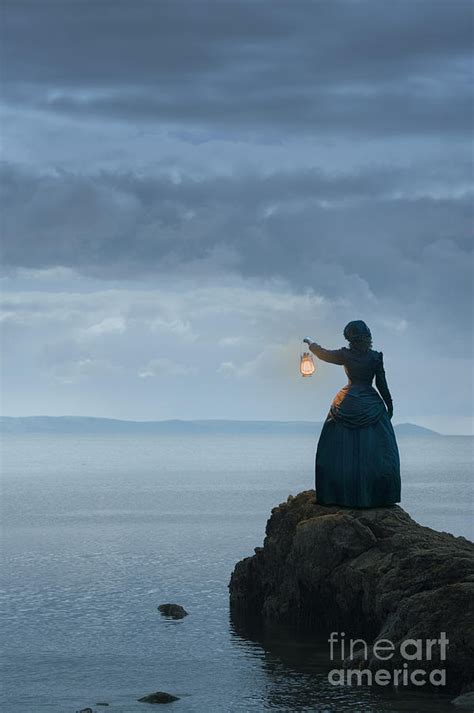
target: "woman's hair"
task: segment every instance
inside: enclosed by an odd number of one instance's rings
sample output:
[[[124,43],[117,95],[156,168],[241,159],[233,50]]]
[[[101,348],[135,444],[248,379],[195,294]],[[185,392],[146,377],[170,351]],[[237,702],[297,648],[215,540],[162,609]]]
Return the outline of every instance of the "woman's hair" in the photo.
[[[348,323],[344,329],[344,337],[348,340],[350,349],[362,352],[368,351],[372,346],[372,338],[370,330],[363,320],[357,320]]]
[[[349,347],[350,349],[363,352],[368,351],[372,348],[372,340],[371,336],[360,336],[353,339],[349,341]]]

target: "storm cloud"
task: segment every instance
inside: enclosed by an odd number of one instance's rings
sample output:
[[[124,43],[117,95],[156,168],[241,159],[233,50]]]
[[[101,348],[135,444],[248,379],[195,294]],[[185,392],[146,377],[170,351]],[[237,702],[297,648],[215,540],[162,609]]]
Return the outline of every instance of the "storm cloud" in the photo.
[[[470,381],[472,298],[472,238],[471,83],[472,3],[428,0],[395,3],[358,0],[323,2],[168,0],[130,2],[25,2],[4,2],[2,108],[4,147],[1,173],[5,324],[10,382],[23,389],[16,368],[32,377],[21,399],[21,412],[48,412],[43,395],[57,383],[53,412],[71,412],[64,389],[80,399],[78,413],[162,418],[183,416],[170,406],[175,390],[192,393],[194,417],[301,417],[299,386],[266,389],[268,362],[275,364],[274,380],[281,384],[304,331],[338,346],[344,321],[360,316],[375,326],[377,341],[392,352],[394,378],[406,418],[447,430],[453,422],[466,431],[468,408],[462,396]],[[415,394],[419,377],[405,377],[415,361],[434,382],[446,367],[457,373],[453,382],[424,403]],[[156,383],[164,395],[164,405],[154,412],[142,383]],[[227,406],[210,406],[196,382],[202,377],[207,389],[221,394]],[[173,358],[173,341],[196,354],[196,363]],[[208,309],[213,301],[227,306],[222,324]],[[149,305],[155,305],[162,329],[150,328]],[[5,407],[7,414],[19,409],[7,385]],[[81,305],[66,321],[59,316],[79,299]],[[37,346],[27,356],[18,350],[34,337]],[[86,384],[96,396],[99,383],[100,398],[83,399]],[[274,411],[278,393],[289,412]],[[329,376],[323,397],[328,399],[335,382]],[[243,320],[239,304],[253,305]],[[327,404],[321,401],[316,417],[323,417]],[[123,383],[123,403],[114,392]],[[218,343],[218,357],[207,347]]]
[[[9,69],[4,91],[7,98],[33,108],[85,116],[95,115],[136,121],[163,121],[186,126],[276,134],[280,131],[339,132],[365,135],[438,132],[469,133],[471,104],[465,63],[471,47],[471,3],[460,0],[449,4],[441,0],[418,0],[396,3],[358,0],[306,1],[291,3],[280,0],[162,0],[130,4],[127,0],[115,2],[30,2],[7,2],[4,56]]]

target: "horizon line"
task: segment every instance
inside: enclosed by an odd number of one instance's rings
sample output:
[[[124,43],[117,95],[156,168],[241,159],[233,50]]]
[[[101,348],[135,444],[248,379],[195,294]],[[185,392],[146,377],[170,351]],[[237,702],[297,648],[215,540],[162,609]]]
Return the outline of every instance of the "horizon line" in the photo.
[[[239,424],[264,423],[273,424],[323,424],[326,418],[312,420],[310,419],[266,419],[262,418],[258,419],[214,418],[201,418],[189,419],[175,418],[147,419],[143,420],[127,418],[121,418],[106,416],[98,416],[66,414],[58,415],[49,415],[45,413],[16,416],[11,416],[4,414],[0,414],[0,419],[38,419],[42,418],[49,419],[84,419],[102,421],[112,421],[120,423],[146,424],[173,423],[220,423],[225,422]],[[427,430],[437,435],[443,436],[447,435],[472,437],[474,434],[470,433],[445,434],[434,429],[411,421],[402,421],[393,424],[394,428],[407,425]]]
[[[122,418],[110,416],[97,416],[78,414],[69,414],[53,415],[42,413],[37,414],[33,414],[13,416],[6,414],[0,414],[0,418],[82,418],[102,420],[110,420],[123,422],[144,423],[154,423],[174,421],[187,422],[218,421],[243,422],[293,423],[305,423],[324,422],[325,418],[319,419],[279,419],[257,418],[250,419],[240,418],[205,418],[205,417],[189,419],[179,418],[160,418],[152,419]],[[403,425],[405,424],[416,425],[423,428],[429,428],[410,421],[403,421],[394,425]],[[435,430],[430,428],[429,430]]]

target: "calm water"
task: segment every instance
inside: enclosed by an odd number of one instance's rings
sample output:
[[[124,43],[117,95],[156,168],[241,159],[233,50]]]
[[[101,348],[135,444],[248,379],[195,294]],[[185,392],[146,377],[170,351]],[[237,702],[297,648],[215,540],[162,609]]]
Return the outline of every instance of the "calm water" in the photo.
[[[236,631],[229,621],[227,584],[235,562],[262,544],[265,524],[272,507],[292,494],[313,487],[313,462],[317,436],[256,436],[134,437],[5,436],[3,447],[2,508],[2,642],[3,664],[2,711],[9,713],[68,713],[105,700],[111,712],[145,711],[136,699],[155,690],[165,690],[182,697],[168,709],[181,712],[294,711],[381,713],[392,711],[456,711],[443,696],[331,686],[327,680],[327,642],[296,639],[279,630],[258,634]],[[399,438],[403,472],[403,505],[420,523],[472,538],[472,439],[467,437],[419,438]],[[168,601],[180,602],[191,614],[180,622],[167,621],[156,611],[157,604]]]

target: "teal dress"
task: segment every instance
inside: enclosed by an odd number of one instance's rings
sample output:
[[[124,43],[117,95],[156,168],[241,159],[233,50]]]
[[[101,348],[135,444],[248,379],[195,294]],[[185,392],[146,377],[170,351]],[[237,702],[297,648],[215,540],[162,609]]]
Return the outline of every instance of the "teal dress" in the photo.
[[[364,351],[347,348],[328,350],[313,342],[309,348],[319,358],[327,362],[344,366],[349,382],[335,396],[322,429],[318,443],[315,462],[316,492],[318,504],[334,504],[352,507],[373,507],[389,505],[400,502],[400,463],[398,447],[389,414],[392,410],[392,401],[385,377],[382,353],[371,349]],[[371,385],[375,376],[377,390]]]

